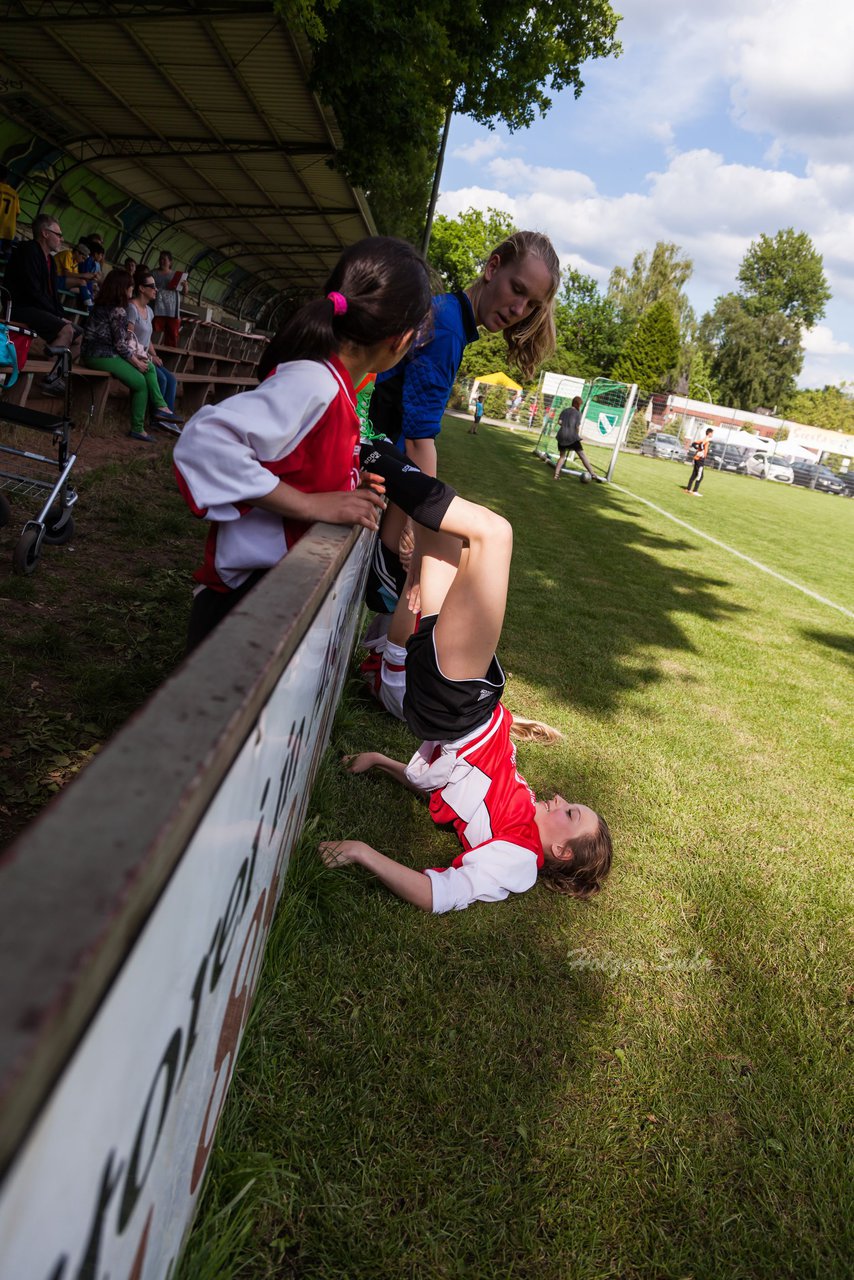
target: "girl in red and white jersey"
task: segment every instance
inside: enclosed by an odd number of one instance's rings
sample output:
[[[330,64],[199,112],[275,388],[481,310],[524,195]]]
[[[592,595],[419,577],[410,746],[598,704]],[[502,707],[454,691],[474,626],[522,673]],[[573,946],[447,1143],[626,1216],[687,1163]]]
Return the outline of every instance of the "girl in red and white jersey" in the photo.
[[[354,389],[368,372],[388,369],[398,362],[430,315],[431,291],[424,259],[407,243],[387,237],[371,237],[345,250],[324,288],[324,295],[300,308],[277,335],[259,367],[260,386],[218,404],[205,406],[187,423],[175,449],[174,460],[179,486],[194,513],[211,521],[204,562],[194,575],[199,583],[190,622],[188,649],[198,643],[269,568],[278,562],[315,520],[376,528],[383,503],[376,480],[360,488],[359,423]]]
[[[403,712],[410,729],[425,741],[408,765],[368,751],[346,762],[354,774],[378,767],[409,788],[429,794],[433,821],[452,825],[464,850],[449,867],[419,872],[359,841],[323,842],[320,851],[327,865],[360,864],[374,874],[395,894],[427,911],[463,909],[475,901],[497,901],[531,888],[540,873],[554,889],[582,898],[597,892],[611,865],[611,843],[607,825],[590,807],[562,799],[538,800],[516,768],[515,747],[509,735],[513,718],[501,702],[505,677],[495,653],[503,623],[512,550],[512,527],[502,516],[454,495],[444,511],[436,533],[420,529],[422,620],[407,646]]]

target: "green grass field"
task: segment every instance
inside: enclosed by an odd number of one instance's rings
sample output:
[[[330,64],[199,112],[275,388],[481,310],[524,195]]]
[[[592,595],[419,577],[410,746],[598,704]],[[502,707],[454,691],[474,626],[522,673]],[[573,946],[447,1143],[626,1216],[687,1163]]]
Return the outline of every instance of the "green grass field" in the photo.
[[[441,469],[466,495],[501,509],[516,528],[513,577],[502,651],[510,708],[560,726],[564,744],[520,749],[521,766],[537,791],[553,789],[602,809],[615,835],[615,867],[605,893],[592,904],[571,903],[540,888],[507,903],[434,919],[403,905],[355,870],[326,871],[313,853],[319,838],[355,835],[424,867],[453,857],[453,838],[433,829],[420,802],[382,778],[341,775],[338,754],[371,746],[405,758],[415,745],[406,731],[369,705],[355,682],[345,701],[284,895],[194,1234],[178,1274],[182,1280],[245,1276],[398,1280],[402,1277],[765,1280],[848,1277],[854,1267],[850,1049],[854,976],[851,971],[851,617],[771,577],[638,501],[637,495],[852,612],[854,502],[708,471],[701,502],[683,494],[686,466],[622,456],[611,487],[559,481],[530,454],[531,439],[489,427],[470,438],[463,421],[448,418],[441,440]]]

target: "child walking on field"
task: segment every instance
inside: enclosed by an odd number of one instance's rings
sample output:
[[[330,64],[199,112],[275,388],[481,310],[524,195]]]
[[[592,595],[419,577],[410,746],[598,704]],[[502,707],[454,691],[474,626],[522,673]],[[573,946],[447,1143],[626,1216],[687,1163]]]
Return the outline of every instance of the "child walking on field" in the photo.
[[[403,710],[410,729],[425,741],[407,765],[371,751],[346,761],[353,774],[379,768],[404,785],[428,795],[433,822],[452,825],[464,850],[449,867],[419,872],[357,840],[323,842],[319,849],[326,865],[361,864],[399,897],[429,912],[463,909],[475,901],[497,901],[532,888],[539,874],[557,891],[584,898],[598,891],[611,865],[611,840],[606,822],[589,807],[562,799],[538,800],[516,769],[515,748],[510,737],[512,717],[501,701],[505,678],[495,653],[504,618],[512,548],[512,529],[504,517],[454,495],[438,522],[438,532],[420,532],[422,621],[407,645]]]

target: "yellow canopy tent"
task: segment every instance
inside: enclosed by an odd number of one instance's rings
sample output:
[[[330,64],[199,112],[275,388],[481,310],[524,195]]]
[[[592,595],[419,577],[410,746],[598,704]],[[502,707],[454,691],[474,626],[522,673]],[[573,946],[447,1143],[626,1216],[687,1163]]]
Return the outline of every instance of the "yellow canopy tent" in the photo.
[[[518,391],[523,388],[503,372],[499,371],[494,373],[477,377],[475,382],[499,386]]]

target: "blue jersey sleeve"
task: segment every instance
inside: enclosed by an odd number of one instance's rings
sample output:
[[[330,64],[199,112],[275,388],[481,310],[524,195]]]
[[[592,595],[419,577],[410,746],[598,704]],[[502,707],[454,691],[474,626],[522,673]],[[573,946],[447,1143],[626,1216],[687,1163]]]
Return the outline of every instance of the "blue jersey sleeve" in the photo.
[[[441,421],[459,368],[466,342],[458,323],[452,327],[444,323],[444,314],[440,311],[435,317],[435,326],[432,340],[414,355],[406,368],[402,396],[402,430],[404,438],[415,439],[435,438],[441,430]]]

